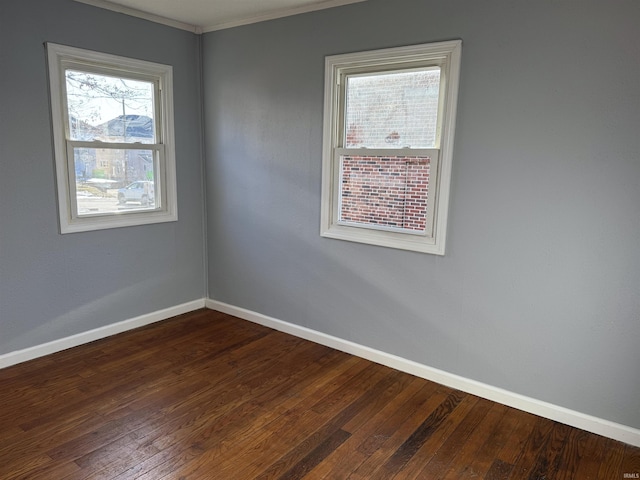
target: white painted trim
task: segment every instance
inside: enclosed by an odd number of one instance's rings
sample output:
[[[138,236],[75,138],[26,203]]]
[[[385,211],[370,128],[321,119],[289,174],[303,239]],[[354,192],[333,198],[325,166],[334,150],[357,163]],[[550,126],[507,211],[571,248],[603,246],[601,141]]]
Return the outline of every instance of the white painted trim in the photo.
[[[197,26],[164,17],[122,5],[117,4],[104,0],[75,0],[77,2],[116,12],[143,19],[198,34],[202,32],[201,28]]]
[[[153,312],[105,326],[39,345],[1,355],[0,356],[0,369],[84,344],[166,319],[205,307],[205,299],[200,299]]]
[[[259,15],[237,19],[238,20],[227,21],[203,27],[199,30],[203,33],[225,29],[286,17],[331,8],[362,2],[367,0],[330,0],[322,2],[298,7],[280,9],[267,13]]]
[[[205,304],[207,308],[225,313],[339,350],[416,376],[524,411],[597,434],[636,446],[640,446],[640,429],[616,423],[522,395],[453,374],[365,346],[304,327],[273,318],[256,312],[207,298]]]
[[[193,301],[146,314],[85,332],[24,349],[0,355],[0,369],[91,342],[205,307],[218,311],[326,346],[453,388],[546,418],[600,435],[640,447],[640,429],[620,424],[535,399],[437,369],[400,357],[298,325],[293,324],[246,309],[210,299],[199,299]]]
[[[46,43],[49,73],[51,115],[54,150],[60,234],[64,234],[97,230],[178,221],[175,154],[173,90],[173,66],[50,43]],[[79,216],[76,212],[76,180],[74,175],[72,154],[69,150],[74,143],[69,142],[65,80],[65,69],[74,67],[89,72],[110,74],[127,78],[138,78],[155,83],[154,95],[159,95],[154,109],[156,121],[160,126],[158,143],[149,145],[149,150],[161,152],[155,163],[156,181],[156,191],[160,193],[160,207],[153,210],[118,212],[92,216]],[[99,149],[102,142],[85,142]],[[110,144],[111,149],[119,144]]]
[[[327,56],[325,62],[321,202],[320,236],[324,237],[438,255],[445,255],[446,236],[452,169],[454,140],[461,58],[462,40],[447,41]],[[419,68],[428,68],[437,66],[441,68],[441,89],[438,116],[438,131],[435,151],[439,152],[437,157],[432,157],[433,174],[429,183],[429,208],[432,212],[429,235],[416,235],[341,224],[338,220],[340,174],[338,153],[362,151],[375,154],[376,149],[345,149],[343,143],[343,116],[345,107],[344,76],[351,74],[383,72],[390,69]],[[400,149],[388,149],[389,155],[400,155]]]
[[[74,0],[78,2],[86,4],[154,22],[176,28],[192,32],[198,34],[236,27],[295,15],[362,2],[367,0],[328,0],[323,2],[297,7],[280,9],[267,13],[253,16],[238,18],[234,20],[225,21],[207,26],[195,25],[164,17],[133,8],[111,2],[106,0]]]

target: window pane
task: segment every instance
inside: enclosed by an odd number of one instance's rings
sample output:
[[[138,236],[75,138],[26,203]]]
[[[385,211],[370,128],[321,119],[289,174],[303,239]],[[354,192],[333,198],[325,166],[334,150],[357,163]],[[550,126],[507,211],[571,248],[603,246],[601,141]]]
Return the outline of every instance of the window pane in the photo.
[[[399,229],[421,233],[426,231],[430,167],[430,157],[409,157],[405,156],[383,157],[343,155],[341,159],[340,222],[392,229]]]
[[[74,148],[74,157],[76,186],[77,212],[78,216],[142,210],[152,210],[159,207],[156,195],[153,151],[146,150],[99,149],[87,148]]]
[[[85,141],[99,140],[104,142],[141,143],[156,143],[154,123],[154,83],[79,71],[66,70],[66,85],[70,140]]]
[[[347,76],[346,95],[345,132],[344,146],[348,148],[357,147],[380,148],[435,148],[436,138],[440,69],[429,69],[420,71],[410,71],[367,75]]]

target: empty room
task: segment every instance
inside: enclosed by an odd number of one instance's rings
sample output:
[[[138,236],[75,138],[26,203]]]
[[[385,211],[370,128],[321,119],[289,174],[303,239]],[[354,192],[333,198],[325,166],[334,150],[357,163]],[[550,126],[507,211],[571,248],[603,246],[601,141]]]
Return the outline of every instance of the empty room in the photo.
[[[0,479],[447,479],[480,478],[489,480],[640,479],[640,2],[634,0],[187,0],[0,0]]]

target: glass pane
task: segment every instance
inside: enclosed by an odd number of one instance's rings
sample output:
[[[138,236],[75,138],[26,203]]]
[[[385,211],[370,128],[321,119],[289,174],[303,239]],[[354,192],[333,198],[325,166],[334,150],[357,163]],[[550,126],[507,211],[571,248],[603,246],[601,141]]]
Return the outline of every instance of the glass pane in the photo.
[[[426,232],[427,216],[427,204],[429,188],[430,158],[401,156],[386,157],[343,155],[341,159],[340,222],[395,230],[398,229],[422,233]]]
[[[70,70],[65,71],[70,136],[70,140],[85,141],[99,140],[104,142],[141,143],[156,143],[154,123],[154,83],[114,77],[92,73]]]
[[[142,210],[152,210],[160,207],[158,200],[156,196],[156,183],[154,171],[154,152],[150,150],[138,150],[74,148],[74,157],[76,186],[77,212],[78,216]]]
[[[355,147],[382,148],[435,148],[436,137],[440,75],[439,68],[420,71],[409,71],[369,75],[347,76],[346,95],[345,132],[344,147],[349,148]]]

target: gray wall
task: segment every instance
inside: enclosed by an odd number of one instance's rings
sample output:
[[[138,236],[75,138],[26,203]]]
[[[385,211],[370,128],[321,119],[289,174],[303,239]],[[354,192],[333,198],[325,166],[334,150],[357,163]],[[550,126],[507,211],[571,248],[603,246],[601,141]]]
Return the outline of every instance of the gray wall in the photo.
[[[378,0],[204,35],[208,244],[203,252],[203,209],[198,44],[196,35],[66,0],[1,0],[0,17],[0,355],[203,297],[208,276],[210,297],[530,396],[640,429],[640,329],[640,89],[640,2],[628,1],[442,1]],[[463,59],[447,255],[440,257],[319,238],[323,61],[325,55],[462,37]],[[179,222],[66,235],[58,234],[44,46],[49,41],[174,65]]]
[[[640,91],[640,1],[572,1],[370,0],[364,3],[206,34],[204,42],[209,280],[210,297],[528,396],[640,429]],[[319,237],[323,82],[324,55],[458,38],[463,40],[462,73],[454,162],[447,256],[439,257]]]
[[[0,354],[36,345],[204,297],[203,195],[202,180],[198,37],[193,34],[67,0],[1,0],[0,6]],[[58,227],[46,67],[43,43],[47,41],[173,65],[179,222],[63,235],[58,234]]]

